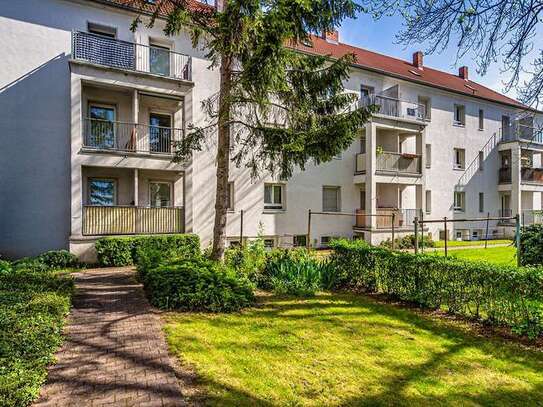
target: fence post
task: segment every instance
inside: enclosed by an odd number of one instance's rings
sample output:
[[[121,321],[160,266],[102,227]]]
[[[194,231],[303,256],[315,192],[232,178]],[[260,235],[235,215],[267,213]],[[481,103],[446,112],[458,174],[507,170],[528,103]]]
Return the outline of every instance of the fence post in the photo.
[[[448,253],[448,236],[447,221],[447,217],[444,217],[444,234],[445,232],[444,245],[445,257],[447,257]]]
[[[391,247],[393,251],[395,249],[395,245],[394,241],[395,237],[395,225],[394,227],[395,219],[395,213],[393,212],[391,216],[392,216],[391,234],[391,239],[392,237],[391,243]]]
[[[487,249],[488,239],[489,222],[490,212],[487,212],[486,230],[485,235],[485,249]]]
[[[310,240],[311,228],[311,209],[309,209],[308,212],[308,217],[307,234],[307,238],[306,247],[309,249],[311,246]]]
[[[244,214],[244,210],[241,210],[240,213],[240,246],[243,247],[243,230]]]
[[[516,243],[517,265],[519,268],[521,264],[520,247],[520,216],[517,214],[515,217],[516,225],[515,230],[516,228]]]
[[[414,249],[416,255],[418,252],[418,219],[417,215],[414,219],[414,228],[415,244]]]
[[[424,252],[424,217],[422,209],[420,215],[421,236],[421,250],[423,254]]]

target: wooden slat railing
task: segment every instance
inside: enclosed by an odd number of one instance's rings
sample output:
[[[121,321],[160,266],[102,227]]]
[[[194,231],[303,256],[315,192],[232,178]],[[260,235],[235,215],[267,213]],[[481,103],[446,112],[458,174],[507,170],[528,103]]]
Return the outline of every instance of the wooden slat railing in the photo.
[[[123,206],[83,206],[83,235],[112,235],[135,234],[159,234],[184,233],[184,209],[181,207],[145,207]]]

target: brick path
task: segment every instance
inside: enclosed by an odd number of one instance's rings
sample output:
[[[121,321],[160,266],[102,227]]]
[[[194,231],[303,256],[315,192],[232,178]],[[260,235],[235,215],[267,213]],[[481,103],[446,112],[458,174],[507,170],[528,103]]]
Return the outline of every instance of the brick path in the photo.
[[[181,392],[182,384],[194,381],[189,372],[185,378],[173,358],[168,355],[167,347],[161,328],[160,318],[153,311],[146,300],[141,286],[134,280],[134,271],[128,268],[86,270],[75,275],[77,291],[67,329],[67,338],[57,357],[58,363],[50,367],[47,383],[42,389],[40,397],[35,406],[178,406],[187,404]]]

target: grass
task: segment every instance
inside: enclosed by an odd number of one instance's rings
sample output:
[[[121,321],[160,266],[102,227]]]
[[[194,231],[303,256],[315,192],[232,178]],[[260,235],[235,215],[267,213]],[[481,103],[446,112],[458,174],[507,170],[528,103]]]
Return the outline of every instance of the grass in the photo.
[[[477,246],[484,246],[486,241],[453,241],[455,240],[447,242],[448,247],[456,247]],[[494,240],[488,240],[488,246],[504,244],[511,244],[513,240],[509,239],[498,239]],[[444,248],[444,241],[440,240],[441,241],[435,241],[435,248]]]
[[[516,248],[513,246],[502,246],[498,247],[490,247],[486,249],[482,248],[452,250],[448,252],[448,256],[455,257],[460,259],[469,260],[487,261],[495,264],[510,265],[516,265]],[[439,255],[444,255],[444,251],[435,251],[435,253]]]
[[[183,363],[195,369],[207,394],[207,404],[219,406],[377,406],[491,405],[495,406],[524,405],[538,405],[543,398],[543,353],[500,340],[475,336],[461,323],[417,314],[410,310],[379,303],[368,297],[343,294],[321,294],[314,298],[302,299],[261,296],[259,305],[239,314],[224,314],[170,313],[166,315],[166,332],[170,347]]]
[[[44,383],[47,373],[47,365],[53,361],[54,353],[60,345],[62,339],[61,332],[65,317],[69,311],[71,294],[73,289],[73,280],[69,275],[69,271],[63,272],[46,271],[42,270],[33,272],[29,270],[10,271],[8,266],[0,270],[0,406],[27,406],[39,395],[40,386]]]

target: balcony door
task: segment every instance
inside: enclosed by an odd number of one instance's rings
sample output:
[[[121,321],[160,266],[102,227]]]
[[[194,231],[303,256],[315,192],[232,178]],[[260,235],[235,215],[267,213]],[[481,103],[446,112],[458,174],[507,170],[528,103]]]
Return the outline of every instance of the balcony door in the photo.
[[[87,135],[84,146],[102,149],[110,149],[115,147],[115,125],[116,111],[114,106],[106,105],[91,104],[89,107],[89,117],[87,125],[88,127]]]
[[[172,139],[171,135],[172,119],[171,115],[156,113],[150,113],[150,152],[157,153],[171,153],[171,147]]]
[[[149,50],[149,59],[150,72],[159,75],[170,76],[170,50],[168,47],[156,45],[150,45]]]
[[[512,216],[510,202],[511,196],[508,194],[502,194],[501,197],[501,216],[506,217]]]
[[[149,182],[150,204],[151,207],[172,207],[172,184],[169,182]]]

